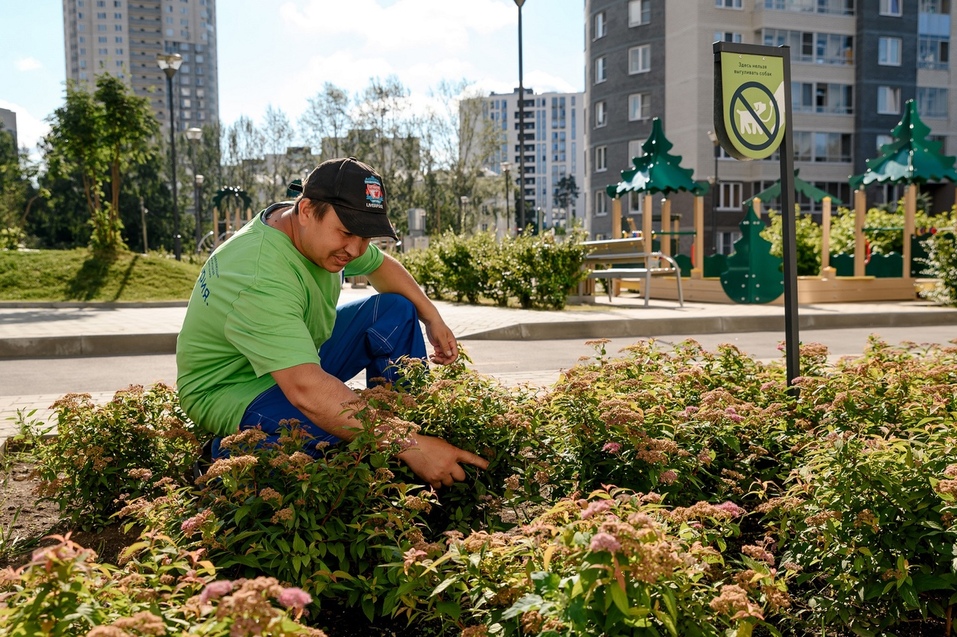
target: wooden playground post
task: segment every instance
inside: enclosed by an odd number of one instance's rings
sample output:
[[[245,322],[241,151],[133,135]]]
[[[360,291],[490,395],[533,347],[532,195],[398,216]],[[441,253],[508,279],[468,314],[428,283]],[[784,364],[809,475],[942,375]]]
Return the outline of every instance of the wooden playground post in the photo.
[[[660,251],[666,255],[671,256],[671,203],[666,197],[661,200],[661,228]]]
[[[761,218],[762,208],[762,201],[756,197],[752,199],[752,208],[756,217],[759,219]]]
[[[915,232],[915,220],[916,208],[917,184],[909,184],[905,192],[903,243],[902,255],[903,259],[902,278],[910,278],[911,274],[912,246],[912,238]]]
[[[612,198],[612,219],[611,238],[616,239],[622,238],[621,217],[622,214],[621,209],[621,197]]]
[[[865,244],[864,229],[866,217],[866,197],[863,189],[859,189],[854,192],[855,210],[855,240],[854,263],[854,277],[862,277],[865,275]]]
[[[642,210],[642,240],[645,253],[649,253],[653,251],[653,228],[652,221],[653,199],[651,194],[646,194],[644,198]],[[651,260],[648,256],[645,267],[651,267]]]
[[[821,267],[820,276],[825,279],[829,279],[835,276],[836,272],[834,268],[830,267],[829,259],[830,245],[831,216],[831,197],[824,197],[822,200],[822,236],[821,259]]]
[[[694,261],[691,273],[691,278],[698,279],[703,278],[704,242],[703,232],[704,226],[704,198],[697,195],[694,199]]]
[[[218,231],[219,223],[219,210],[218,206],[214,206],[212,212],[212,221],[213,243],[214,250],[219,244],[219,235]]]

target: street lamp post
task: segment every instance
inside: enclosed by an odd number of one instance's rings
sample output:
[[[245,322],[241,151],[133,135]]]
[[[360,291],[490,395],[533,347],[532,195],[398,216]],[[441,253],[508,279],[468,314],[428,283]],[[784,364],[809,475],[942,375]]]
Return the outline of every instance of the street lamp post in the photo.
[[[174,255],[176,260],[181,260],[181,242],[177,194],[176,158],[175,143],[174,108],[174,100],[172,84],[172,79],[180,67],[183,60],[181,55],[174,53],[164,54],[157,54],[157,64],[165,74],[167,79],[168,103],[170,123],[170,141],[172,170],[171,171],[171,182],[173,206]]]
[[[204,177],[196,172],[195,153],[195,149],[202,137],[202,129],[197,127],[191,127],[184,132],[189,142],[189,148],[190,162],[194,178],[194,205],[195,227],[194,238],[197,252],[202,239],[201,228],[201,219],[199,190],[203,183]]]
[[[509,175],[511,164],[507,161],[503,161],[501,164],[501,169],[505,177],[505,216],[506,228],[510,227],[511,223],[509,215],[509,192],[510,188]]]
[[[516,201],[516,205],[522,204],[519,216],[519,231],[523,233],[525,225],[525,194],[524,190],[525,176],[524,147],[525,143],[524,118],[525,112],[524,105],[525,99],[523,81],[523,56],[522,33],[522,10],[525,0],[514,0],[518,8],[518,60],[519,82],[519,165],[520,199]]]
[[[719,191],[718,165],[719,151],[719,141],[716,135],[713,131],[709,130],[707,134],[713,145],[714,162],[713,189],[711,195],[711,222],[712,244],[712,254],[717,254],[717,245],[716,210]]]
[[[460,231],[463,235],[465,232],[465,211],[466,207],[469,202],[469,197],[464,195],[460,197]]]

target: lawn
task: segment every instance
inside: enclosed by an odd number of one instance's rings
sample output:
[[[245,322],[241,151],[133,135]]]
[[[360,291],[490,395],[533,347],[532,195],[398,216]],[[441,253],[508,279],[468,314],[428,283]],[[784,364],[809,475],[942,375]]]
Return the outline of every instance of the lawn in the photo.
[[[0,251],[0,301],[103,302],[130,302],[187,300],[203,263],[193,255],[184,256],[184,261],[176,261],[170,254],[158,253],[141,254],[127,252],[118,254],[111,260],[94,259],[87,249],[68,250]]]

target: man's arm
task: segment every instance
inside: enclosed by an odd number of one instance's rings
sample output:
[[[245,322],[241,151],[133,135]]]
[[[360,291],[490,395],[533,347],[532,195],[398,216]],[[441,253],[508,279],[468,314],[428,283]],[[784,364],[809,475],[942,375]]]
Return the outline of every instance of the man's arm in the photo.
[[[324,430],[344,440],[352,440],[362,425],[354,418],[348,405],[358,400],[358,396],[341,381],[322,370],[318,364],[308,363],[272,372],[273,377],[286,397],[314,423]],[[414,434],[415,445],[398,455],[400,459],[408,465],[416,475],[435,488],[465,479],[466,475],[460,463],[469,464],[484,469],[489,463],[479,456],[458,448],[438,438]]]
[[[396,260],[387,254],[383,254],[384,260],[378,268],[367,275],[370,282],[379,293],[397,293],[410,300],[416,308],[420,320],[425,324],[427,337],[435,350],[430,357],[433,363],[449,364],[458,358],[458,348],[456,339],[450,328],[445,323],[437,310],[408,271]]]

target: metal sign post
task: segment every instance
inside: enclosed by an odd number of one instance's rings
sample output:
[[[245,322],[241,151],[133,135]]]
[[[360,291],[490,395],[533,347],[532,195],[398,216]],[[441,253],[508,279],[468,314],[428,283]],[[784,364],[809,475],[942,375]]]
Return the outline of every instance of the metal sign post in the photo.
[[[789,386],[800,374],[800,350],[797,293],[796,225],[794,209],[793,138],[791,114],[790,48],[715,42],[713,46],[714,60],[714,129],[720,145],[734,158],[746,161],[770,157],[777,149],[780,157],[780,168],[785,320],[786,369]]]

